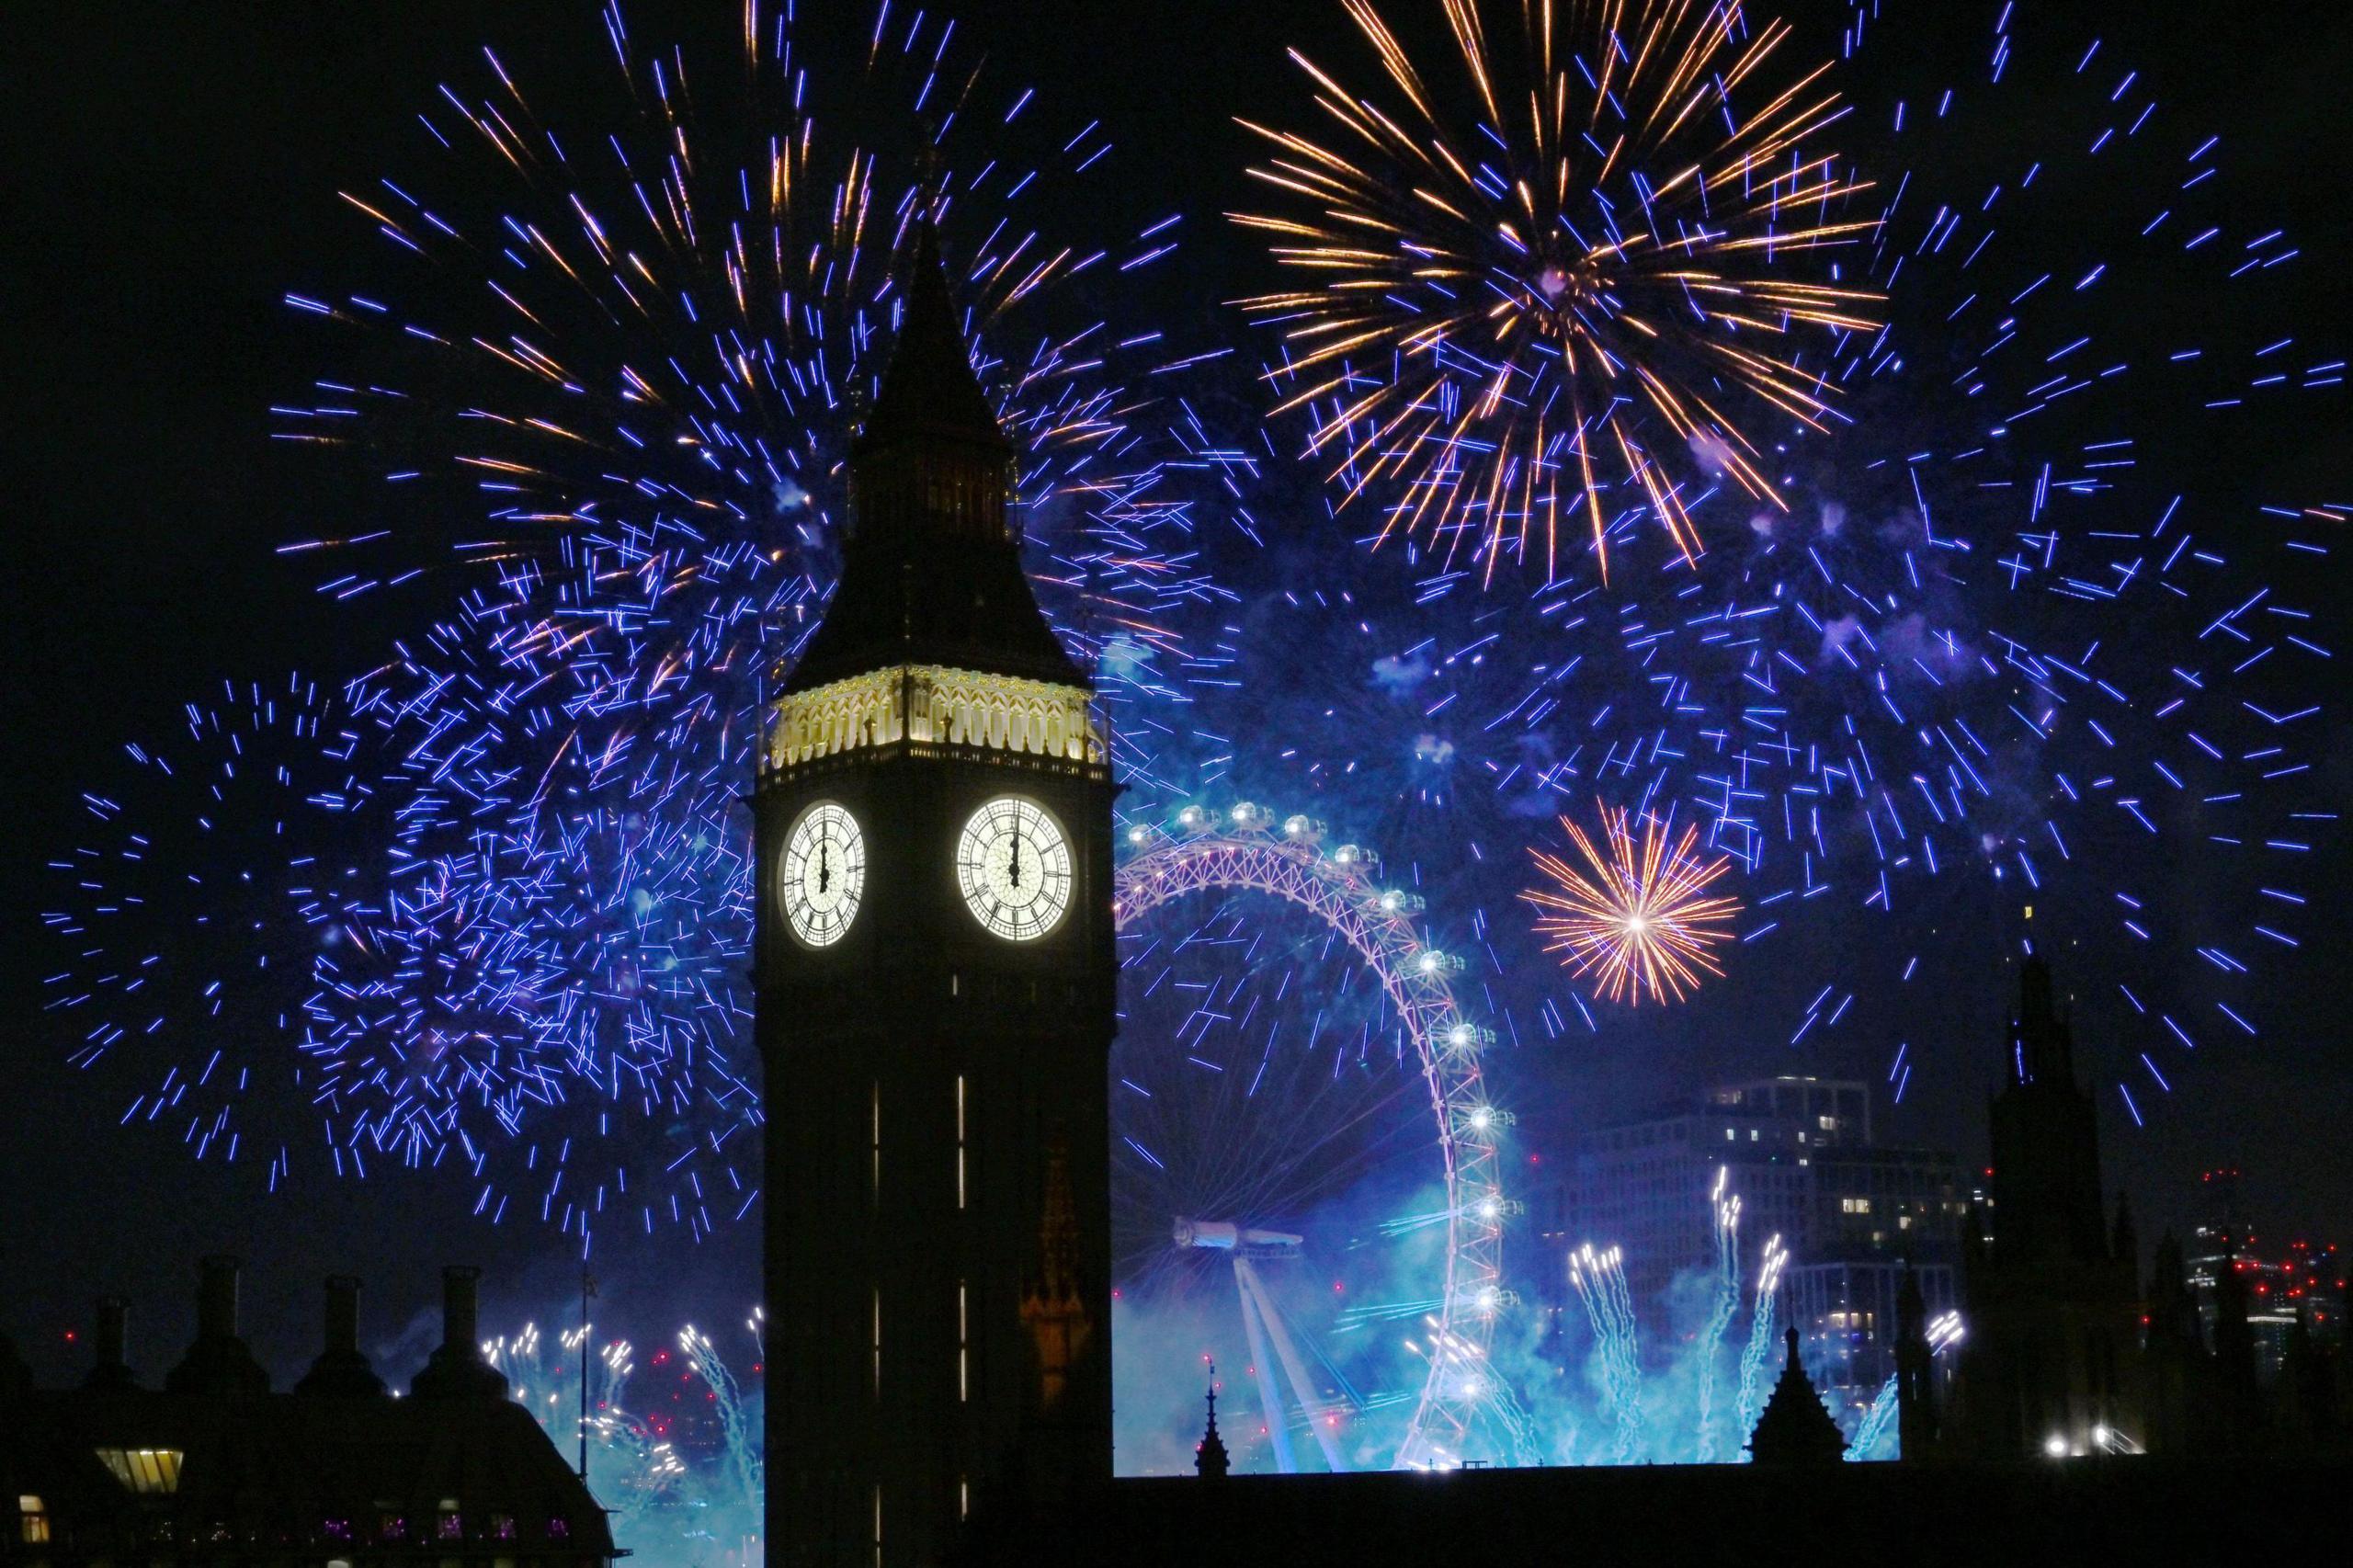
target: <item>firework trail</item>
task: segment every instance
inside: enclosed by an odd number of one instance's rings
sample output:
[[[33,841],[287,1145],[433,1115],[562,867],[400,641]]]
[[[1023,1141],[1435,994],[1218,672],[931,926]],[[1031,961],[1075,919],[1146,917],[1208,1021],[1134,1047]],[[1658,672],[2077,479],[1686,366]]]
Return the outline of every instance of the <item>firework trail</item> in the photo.
[[[1563,816],[1559,823],[1586,858],[1591,876],[1541,849],[1529,850],[1539,869],[1553,885],[1520,895],[1540,912],[1534,929],[1575,977],[1592,976],[1597,998],[1637,1004],[1646,992],[1654,1001],[1681,1000],[1700,983],[1697,970],[1722,977],[1711,950],[1731,937],[1729,924],[1739,909],[1738,900],[1707,892],[1732,864],[1727,856],[1705,859],[1692,853],[1700,828],[1689,824],[1669,848],[1670,824],[1646,813],[1639,848],[1627,812],[1597,804],[1608,849],[1606,855],[1573,819]]]
[[[1898,1411],[1897,1379],[1893,1375],[1885,1381],[1870,1403],[1844,1456],[1851,1460],[1860,1461],[1878,1445]]]
[[[1870,1460],[1900,1413],[1896,1377],[1887,1379],[1868,1408],[1847,1451],[1846,1459],[1858,1462]],[[1961,1337],[1962,1332],[1959,1313],[1949,1311],[1929,1323],[1926,1332],[1932,1356],[1940,1355]]]
[[[1253,176],[1270,187],[1280,210],[1234,219],[1270,236],[1274,260],[1316,283],[1243,301],[1282,334],[1278,413],[1304,412],[1309,459],[1323,462],[1345,506],[1372,493],[1382,537],[1421,538],[1449,568],[1461,559],[1488,582],[1506,560],[1550,581],[1563,573],[1563,528],[1585,529],[1600,573],[1608,572],[1609,483],[1636,489],[1683,560],[1703,548],[1687,497],[1716,472],[1768,506],[1785,506],[1745,415],[1765,412],[1822,428],[1830,388],[1783,343],[1870,330],[1872,296],[1810,278],[1827,254],[1867,243],[1873,224],[1835,215],[1863,190],[1821,141],[1846,115],[1824,74],[1786,64],[1790,28],[1777,21],[1752,28],[1737,0],[1524,7],[1518,37],[1493,37],[1474,0],[1449,0],[1442,6],[1466,90],[1441,97],[1370,0],[1347,0],[1345,9],[1379,61],[1392,98],[1377,103],[1293,51],[1324,119],[1313,135],[1242,122],[1269,145]]]
[[[919,210],[935,210],[964,270],[978,369],[1020,455],[1017,517],[1063,627],[1142,687],[1171,636],[1152,617],[1205,587],[1188,559],[1188,508],[1170,496],[1142,401],[1121,393],[1120,381],[1165,369],[1159,333],[1121,335],[1090,309],[1095,280],[1145,266],[1175,249],[1173,216],[1123,240],[1072,244],[1033,227],[1040,210],[1088,205],[1073,186],[1113,151],[1098,122],[1049,129],[1030,92],[1003,95],[953,45],[953,22],[891,19],[882,6],[861,70],[813,70],[787,15],[748,18],[739,66],[688,86],[686,53],[638,46],[617,7],[605,14],[618,67],[603,114],[560,125],[544,118],[494,55],[477,94],[450,87],[422,119],[435,153],[417,171],[344,196],[388,244],[366,292],[288,298],[334,335],[335,361],[382,379],[322,383],[326,402],[278,408],[280,437],[321,449],[358,483],[394,486],[405,526],[301,545],[345,568],[322,586],[349,597],[432,573],[489,589],[464,608],[460,636],[568,686],[569,719],[604,718],[579,744],[677,744],[681,729],[732,727],[728,757],[748,747],[760,687],[818,617],[847,512],[847,441],[884,364],[901,303],[895,287]]]
[[[1840,390],[1826,433],[1782,420],[1784,511],[1724,483],[1690,491],[1686,512],[1711,519],[1708,556],[1593,581],[1492,582],[1478,565],[1408,548],[1409,579],[1387,587],[1361,573],[1302,577],[1291,555],[1270,561],[1274,609],[1243,629],[1282,651],[1250,698],[1285,749],[1231,762],[1243,788],[1334,797],[1324,810],[1372,821],[1377,801],[1405,826],[1381,841],[1474,908],[1504,893],[1488,863],[1516,857],[1533,823],[1599,791],[1645,815],[1699,826],[1705,854],[1730,856],[1746,916],[1731,955],[1786,1008],[1791,1044],[1884,1026],[1921,985],[1972,984],[2030,945],[2084,940],[2077,992],[2115,1042],[2100,1067],[2136,1123],[2200,1049],[2260,1040],[2266,971],[2299,960],[2311,899],[2300,872],[2338,816],[2313,773],[2334,652],[2315,638],[2336,510],[2263,496],[2248,476],[2267,427],[2341,398],[2343,361],[2297,346],[2294,242],[2234,199],[2221,142],[2162,112],[2146,82],[2090,42],[2035,33],[2002,9],[1978,80],[1953,82],[1951,50],[1905,49],[1901,21],[1856,29],[1846,71],[1885,146],[1883,177],[1847,199],[1870,229],[1836,265],[1885,301],[1883,327],[1837,336],[1810,366]],[[1652,525],[1642,486],[1620,483],[1601,503],[1612,547]],[[1574,995],[1532,1007],[1544,1035],[1599,1027]],[[1886,1077],[1899,1101],[1927,1061],[1899,1042]],[[1289,676],[1289,649],[1313,647],[1319,680]],[[1431,88],[1431,99],[1475,115],[1478,96]],[[1529,949],[1497,941],[1505,971]]]
[[[1710,1312],[1698,1337],[1696,1354],[1699,1359],[1696,1461],[1705,1463],[1714,1461],[1719,1439],[1715,1404],[1719,1354],[1724,1335],[1738,1307],[1740,1292],[1738,1244],[1739,1196],[1727,1194],[1729,1167],[1720,1167],[1716,1183],[1710,1195],[1715,1248],[1715,1260]]]
[[[1763,1397],[1763,1377],[1774,1347],[1774,1317],[1779,1281],[1790,1256],[1777,1234],[1768,1240],[1756,1282],[1750,1335],[1741,1359],[1736,1411],[1738,1430],[1743,1433],[1753,1432]]]
[[[715,1441],[688,1441],[678,1422],[633,1411],[624,1403],[639,1366],[631,1345],[619,1338],[605,1343],[590,1359],[589,1420],[590,1475],[597,1495],[612,1513],[616,1542],[658,1568],[719,1562],[747,1568],[758,1561],[764,1462],[758,1415],[723,1354],[709,1336],[688,1324],[676,1335],[687,1381],[712,1409]],[[576,1431],[578,1352],[593,1324],[551,1336],[528,1323],[519,1331],[484,1342],[483,1355],[510,1380],[512,1394],[567,1451]],[[655,1368],[667,1370],[667,1351],[654,1356]]]
[[[680,1332],[677,1342],[690,1370],[704,1383],[717,1413],[722,1433],[726,1473],[740,1498],[756,1514],[764,1488],[764,1450],[756,1431],[757,1414],[747,1407],[739,1382],[708,1336],[689,1324]],[[756,1345],[760,1340],[756,1324],[749,1324]]]
[[[363,1176],[372,1156],[432,1130],[471,1098],[513,1086],[483,1077],[482,1059],[456,1047],[436,1061],[405,1061],[311,1038],[308,1021],[338,974],[382,969],[381,885],[371,872],[392,834],[399,782],[370,744],[367,728],[332,689],[300,675],[271,682],[226,682],[208,699],[186,704],[178,732],[164,741],[127,744],[120,774],[84,792],[86,835],[51,862],[55,903],[42,919],[66,966],[47,977],[45,1006],[75,1033],[70,1062],[126,1099],[119,1119],[175,1131],[194,1159],[259,1165],[272,1191],[291,1179],[296,1163]],[[345,1111],[391,1102],[369,1129],[348,1126]]]
[[[301,544],[337,597],[401,592],[426,618],[342,693],[320,696],[371,826],[335,849],[333,884],[258,868],[249,926],[343,943],[323,956],[273,951],[267,974],[165,983],[159,952],[201,915],[186,899],[114,897],[143,875],[136,840],[179,831],[104,795],[92,805],[131,853],[94,843],[51,928],[74,946],[60,1004],[106,1013],[76,1060],[118,1064],[140,1030],[153,1035],[131,1118],[178,1119],[199,1155],[233,1157],[254,1142],[213,1096],[293,1096],[302,1137],[271,1129],[269,1184],[284,1182],[298,1147],[315,1146],[346,1176],[386,1165],[464,1171],[484,1219],[529,1215],[574,1235],[669,1230],[700,1240],[754,1210],[759,1112],[744,978],[755,881],[739,803],[768,687],[823,610],[847,514],[847,443],[888,354],[900,306],[894,273],[926,200],[961,271],[978,369],[1019,452],[1018,528],[1050,615],[1097,673],[1122,772],[1147,781],[1191,671],[1180,621],[1225,598],[1198,558],[1194,499],[1232,485],[1184,409],[1123,390],[1176,385],[1164,335],[1109,324],[1126,276],[1168,255],[1181,225],[1165,215],[1083,242],[1053,233],[1049,214],[1114,209],[1118,163],[1099,122],[1058,119],[1029,92],[994,82],[941,19],[881,8],[846,69],[823,69],[783,16],[749,8],[737,69],[639,44],[617,6],[603,16],[616,66],[602,101],[565,87],[541,106],[499,58],[426,108],[415,166],[344,196],[379,245],[336,286],[289,293],[336,371],[273,412],[277,431],[347,480],[370,526]],[[188,1034],[243,994],[268,1023],[228,1053],[190,1051]]]
[[[1618,1247],[1598,1253],[1588,1244],[1570,1256],[1570,1279],[1584,1305],[1597,1340],[1608,1406],[1616,1429],[1610,1461],[1618,1464],[1638,1463],[1646,1444],[1642,1389],[1643,1376],[1635,1314]]]

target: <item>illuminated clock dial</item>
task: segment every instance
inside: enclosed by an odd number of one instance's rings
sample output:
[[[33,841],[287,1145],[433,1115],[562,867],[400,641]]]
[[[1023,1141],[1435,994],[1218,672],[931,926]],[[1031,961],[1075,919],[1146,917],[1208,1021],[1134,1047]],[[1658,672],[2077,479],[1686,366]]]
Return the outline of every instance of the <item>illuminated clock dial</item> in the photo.
[[[1006,796],[989,801],[974,812],[963,828],[957,849],[957,869],[962,895],[976,918],[988,931],[1009,941],[1026,941],[1043,937],[1054,928],[1069,905],[1074,876],[1068,840],[1053,816],[1034,801]]]
[[[793,937],[808,948],[824,948],[845,937],[858,912],[864,889],[866,862],[862,835],[855,819],[843,806],[827,801],[806,808],[790,828],[778,867],[778,898]]]

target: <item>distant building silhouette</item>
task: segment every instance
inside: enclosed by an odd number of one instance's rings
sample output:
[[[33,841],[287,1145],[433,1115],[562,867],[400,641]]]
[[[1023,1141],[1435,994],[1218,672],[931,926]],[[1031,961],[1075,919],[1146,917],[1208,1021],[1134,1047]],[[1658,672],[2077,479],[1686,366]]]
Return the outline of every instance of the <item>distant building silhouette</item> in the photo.
[[[2050,967],[2037,956],[2023,967],[2018,1010],[2012,1022],[2004,1085],[1990,1106],[1992,1230],[1982,1209],[1972,1209],[1962,1249],[1961,1290],[1965,1323],[1953,1405],[1945,1426],[1945,1446],[1969,1457],[1995,1460],[2099,1452],[2143,1430],[2138,1375],[2140,1291],[2133,1227],[2121,1204],[2113,1228],[2104,1221],[2095,1108],[2075,1071],[2072,1026],[2058,1004]]]
[[[1781,1288],[1782,1309],[1802,1332],[1802,1354],[1823,1392],[1842,1408],[1867,1404],[1897,1370],[1894,1350],[1899,1293],[1908,1268],[1932,1317],[1956,1304],[1957,1236],[1966,1198],[1958,1160],[1949,1152],[1880,1143],[1875,1137],[1870,1087],[1862,1082],[1790,1075],[1720,1085],[1693,1100],[1587,1134],[1540,1210],[1546,1244],[1538,1298],[1554,1314],[1568,1307],[1565,1254],[1585,1242],[1605,1240],[1623,1248],[1630,1290],[1650,1333],[1664,1333],[1671,1285],[1677,1275],[1711,1267],[1715,1252],[1709,1195],[1720,1170],[1729,1170],[1729,1190],[1740,1196],[1743,1267],[1752,1272],[1766,1239],[1778,1234],[1791,1253]]]
[[[358,1281],[340,1276],[327,1281],[326,1348],[292,1392],[274,1392],[237,1332],[235,1259],[210,1256],[202,1261],[198,1335],[160,1391],[141,1388],[124,1356],[125,1304],[110,1297],[99,1304],[95,1368],[78,1390],[38,1391],[6,1339],[0,1337],[0,1494],[14,1501],[13,1528],[0,1524],[0,1559],[62,1568],[159,1562],[198,1568],[263,1562],[324,1564],[430,1562],[437,1568],[608,1568],[616,1554],[605,1514],[529,1411],[507,1396],[506,1381],[484,1364],[474,1334],[475,1269],[449,1270],[445,1340],[405,1399],[390,1394],[357,1346]]]

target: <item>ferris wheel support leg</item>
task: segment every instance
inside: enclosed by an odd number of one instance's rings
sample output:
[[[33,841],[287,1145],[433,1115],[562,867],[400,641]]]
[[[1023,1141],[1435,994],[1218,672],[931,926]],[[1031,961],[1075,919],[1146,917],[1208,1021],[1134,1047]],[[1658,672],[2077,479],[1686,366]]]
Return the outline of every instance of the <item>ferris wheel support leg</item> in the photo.
[[[1235,1258],[1236,1287],[1252,1358],[1252,1370],[1259,1390],[1264,1417],[1280,1473],[1296,1474],[1297,1467],[1290,1439],[1285,1405],[1282,1399],[1258,1304],[1250,1287],[1252,1278],[1245,1258]]]
[[[1255,1296],[1268,1335],[1272,1338],[1297,1402],[1332,1473],[1341,1473],[1347,1469],[1336,1440],[1326,1424],[1316,1420],[1312,1385],[1286,1323],[1257,1274],[1246,1258],[1237,1258],[1235,1267],[1246,1293]]]

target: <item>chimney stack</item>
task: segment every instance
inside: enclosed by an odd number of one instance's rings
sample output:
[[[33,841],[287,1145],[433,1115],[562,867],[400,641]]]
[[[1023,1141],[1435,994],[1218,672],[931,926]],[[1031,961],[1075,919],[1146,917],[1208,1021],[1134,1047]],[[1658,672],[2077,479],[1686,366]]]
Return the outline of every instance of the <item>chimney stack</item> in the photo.
[[[361,1283],[355,1276],[330,1276],[325,1282],[324,1348],[329,1353],[353,1354],[357,1352],[358,1301]]]
[[[105,1392],[118,1392],[136,1387],[126,1360],[128,1303],[120,1297],[108,1296],[97,1299],[93,1343],[95,1362],[84,1383],[85,1389]]]
[[[478,1267],[456,1265],[444,1267],[444,1348],[462,1347],[471,1353],[478,1351],[479,1280],[482,1271]]]
[[[295,1388],[298,1393],[315,1396],[358,1398],[381,1396],[386,1390],[358,1346],[358,1302],[361,1282],[357,1277],[336,1275],[325,1280],[324,1342],[323,1352]]]
[[[199,1338],[235,1338],[237,1332],[237,1314],[240,1260],[228,1255],[208,1255],[200,1259],[198,1334]]]
[[[478,1325],[480,1267],[454,1265],[444,1267],[444,1340],[412,1382],[413,1391],[419,1398],[506,1398],[509,1391],[508,1380],[483,1360],[480,1349]]]
[[[165,1388],[168,1392],[222,1395],[260,1394],[268,1392],[268,1377],[236,1334],[239,1260],[227,1255],[209,1255],[201,1259],[197,1337],[181,1361],[166,1377]]]

